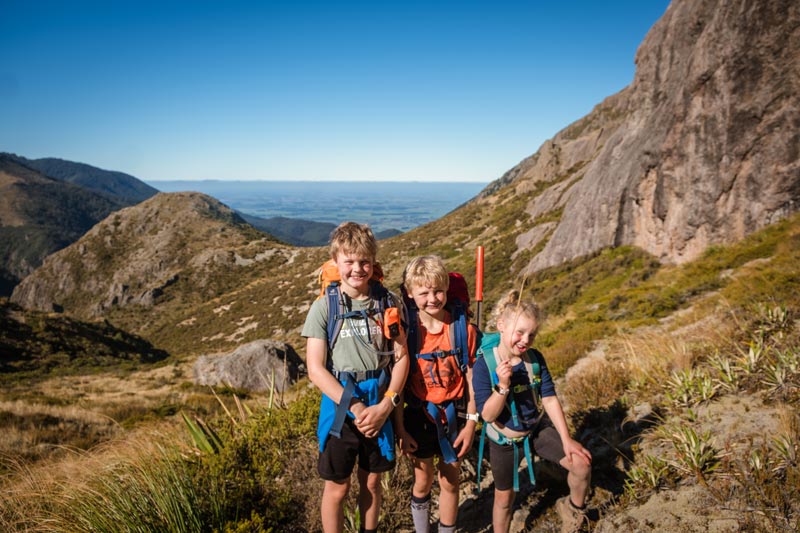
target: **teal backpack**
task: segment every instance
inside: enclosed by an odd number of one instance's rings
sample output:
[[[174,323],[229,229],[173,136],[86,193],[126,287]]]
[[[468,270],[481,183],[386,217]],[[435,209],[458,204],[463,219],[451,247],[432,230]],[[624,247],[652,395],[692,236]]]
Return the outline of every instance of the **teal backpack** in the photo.
[[[520,447],[522,447],[526,458],[528,471],[531,483],[535,485],[535,480],[533,468],[533,455],[531,451],[529,435],[517,438],[510,438],[501,433],[490,423],[484,421],[480,437],[477,476],[477,484],[480,488],[483,455],[486,436],[498,445],[512,445],[514,450],[514,491],[519,492],[519,479]],[[506,408],[510,411],[512,419],[516,424],[520,418],[516,399],[519,394],[528,393],[533,394],[535,404],[539,407],[539,415],[537,421],[541,418],[542,414],[540,391],[541,387],[541,368],[533,350],[529,348],[528,357],[531,362],[526,361],[525,365],[530,379],[530,384],[512,386],[510,392],[506,398]],[[500,333],[484,334],[481,345],[476,355],[478,358],[483,357],[487,365],[492,386],[497,384],[496,368],[498,363],[494,349],[500,343]]]

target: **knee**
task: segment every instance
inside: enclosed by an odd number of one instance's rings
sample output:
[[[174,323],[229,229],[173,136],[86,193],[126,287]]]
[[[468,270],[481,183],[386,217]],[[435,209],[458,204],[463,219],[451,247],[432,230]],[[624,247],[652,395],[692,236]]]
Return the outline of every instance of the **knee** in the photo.
[[[350,488],[350,483],[349,479],[343,482],[327,481],[325,482],[324,491],[329,497],[342,502],[348,495]]]
[[[574,461],[569,469],[570,473],[574,475],[578,479],[587,481],[591,479],[592,465],[583,461]]]
[[[494,497],[494,507],[499,510],[507,511],[511,509],[514,501],[514,494],[513,490],[495,490]]]
[[[414,484],[414,493],[416,494],[423,495],[430,494],[432,490],[433,483],[433,479],[415,479]]]
[[[447,492],[454,493],[458,491],[460,476],[460,470],[442,470],[439,474],[439,484],[441,489]]]
[[[381,474],[371,474],[367,476],[364,488],[372,494],[380,494],[382,489],[381,480]]]

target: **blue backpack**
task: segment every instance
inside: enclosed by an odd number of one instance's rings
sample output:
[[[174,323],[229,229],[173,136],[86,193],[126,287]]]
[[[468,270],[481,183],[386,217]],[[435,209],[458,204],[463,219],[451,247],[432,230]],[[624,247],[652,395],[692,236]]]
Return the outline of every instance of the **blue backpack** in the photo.
[[[519,476],[520,448],[521,446],[527,461],[527,467],[531,483],[535,485],[535,478],[533,468],[533,456],[530,445],[530,434],[517,438],[510,438],[503,434],[492,424],[484,421],[480,435],[477,475],[477,483],[479,488],[481,479],[481,470],[486,436],[498,445],[512,445],[514,450],[514,491],[519,492]],[[526,361],[525,365],[530,379],[530,384],[512,386],[510,393],[506,396],[506,408],[510,411],[513,422],[517,424],[519,420],[519,411],[517,405],[517,397],[521,394],[533,394],[534,400],[537,406],[541,406],[541,368],[535,350],[528,349],[528,358],[531,362]],[[500,341],[500,333],[484,334],[481,345],[476,356],[484,359],[488,368],[492,387],[498,383],[496,372],[498,362],[496,357],[494,348],[498,346]],[[539,415],[536,422],[541,419],[544,410],[539,408]]]
[[[326,364],[328,369],[343,386],[344,391],[338,404],[323,394],[318,434],[321,452],[329,435],[340,438],[345,419],[349,413],[349,406],[353,396],[357,396],[368,405],[373,405],[379,401],[381,392],[388,385],[393,359],[391,357],[388,365],[378,369],[358,372],[340,371],[334,368],[330,356],[345,319],[353,319],[364,320],[366,324],[372,317],[377,317],[378,322],[382,323],[386,309],[397,306],[396,301],[390,292],[378,280],[371,280],[370,285],[370,298],[377,302],[377,306],[368,310],[348,311],[339,281],[332,281],[323,288],[323,297],[327,298],[328,307],[327,332],[328,355]],[[378,439],[382,454],[390,460],[394,458],[394,431],[388,420],[381,430]],[[393,342],[387,339],[387,352]],[[370,342],[370,328],[366,327],[367,335]]]
[[[419,368],[418,360],[433,361],[454,356],[462,373],[465,376],[469,363],[468,325],[469,321],[469,295],[464,277],[457,273],[450,273],[450,287],[447,294],[447,303],[445,307],[451,318],[449,333],[452,349],[428,353],[418,353],[420,346],[418,326],[418,317],[419,311],[413,299],[402,289],[407,315],[407,350],[411,354],[409,376]],[[452,444],[458,435],[458,412],[464,410],[465,405],[456,405],[456,402],[450,401],[439,404],[428,401],[423,404],[421,400],[408,395],[407,402],[412,405],[422,405],[437,427],[437,437],[445,463],[452,463],[459,460]],[[436,381],[435,376],[431,375],[432,381]]]

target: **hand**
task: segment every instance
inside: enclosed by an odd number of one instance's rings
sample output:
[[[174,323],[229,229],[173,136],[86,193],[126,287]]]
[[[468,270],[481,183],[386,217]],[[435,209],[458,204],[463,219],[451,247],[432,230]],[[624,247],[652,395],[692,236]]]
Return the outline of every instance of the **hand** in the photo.
[[[460,459],[468,453],[471,448],[475,432],[475,422],[468,421],[464,427],[459,433],[453,444],[454,449],[458,451],[456,456]]]
[[[382,401],[375,405],[364,408],[360,414],[356,414],[355,424],[357,429],[368,438],[376,437],[391,412],[391,401]],[[388,403],[389,410],[383,406]]]
[[[398,432],[399,445],[402,453],[407,456],[411,456],[418,448],[418,444],[414,438],[408,433],[404,431]]]
[[[498,385],[504,388],[509,388],[511,379],[512,372],[513,372],[511,363],[508,359],[498,364],[496,369],[496,373],[498,378]]]
[[[592,460],[591,453],[578,442],[571,438],[569,438],[563,445],[567,462],[571,463],[576,460],[582,461],[589,465],[591,464]]]

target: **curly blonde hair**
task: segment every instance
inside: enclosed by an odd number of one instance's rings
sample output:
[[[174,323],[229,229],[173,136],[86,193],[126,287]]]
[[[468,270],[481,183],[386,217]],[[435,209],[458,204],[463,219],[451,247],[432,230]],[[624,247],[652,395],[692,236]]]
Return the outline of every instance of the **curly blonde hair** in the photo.
[[[497,303],[493,309],[491,315],[491,320],[497,328],[498,319],[505,319],[514,318],[523,315],[534,320],[536,326],[536,333],[541,325],[542,319],[542,314],[541,309],[537,303],[532,300],[526,300],[522,299],[520,291],[514,289],[505,294]]]

